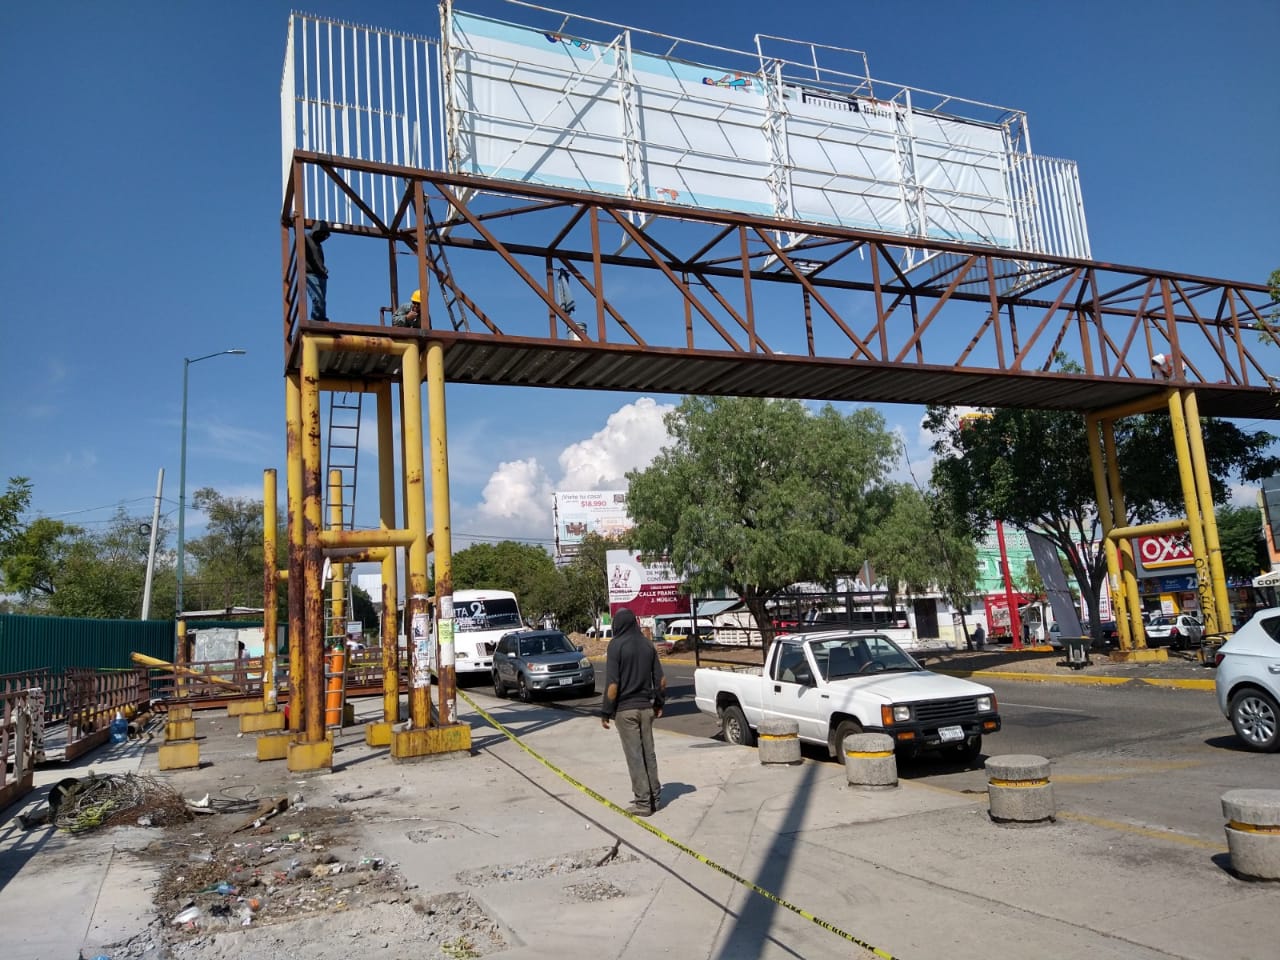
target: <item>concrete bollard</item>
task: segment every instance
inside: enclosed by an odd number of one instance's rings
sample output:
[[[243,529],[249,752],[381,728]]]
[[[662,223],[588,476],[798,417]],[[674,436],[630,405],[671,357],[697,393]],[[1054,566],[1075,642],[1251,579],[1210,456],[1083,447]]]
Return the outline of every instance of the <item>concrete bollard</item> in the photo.
[[[1003,824],[1052,822],[1056,813],[1051,783],[1049,779],[1050,763],[1046,758],[1034,755],[1007,755],[988,758],[985,763],[988,779],[989,815],[994,822]]]
[[[799,726],[796,720],[776,719],[762,719],[758,728],[758,752],[759,760],[762,765],[782,764],[799,764],[802,760],[798,732]]]
[[[1280,790],[1256,789],[1236,789],[1223,794],[1221,798],[1223,813],[1228,822],[1225,827],[1232,869],[1240,878],[1252,880],[1280,880]]]
[[[861,733],[847,736],[841,745],[845,766],[847,783],[851,786],[869,790],[890,789],[896,788],[898,780],[893,738],[886,734]]]

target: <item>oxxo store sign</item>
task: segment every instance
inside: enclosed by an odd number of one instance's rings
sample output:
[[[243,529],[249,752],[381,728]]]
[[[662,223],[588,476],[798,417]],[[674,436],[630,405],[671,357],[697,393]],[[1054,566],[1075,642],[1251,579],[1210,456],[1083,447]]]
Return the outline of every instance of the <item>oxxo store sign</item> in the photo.
[[[1198,612],[1199,599],[1195,589],[1194,558],[1189,535],[1184,533],[1136,538],[1135,546],[1140,572],[1157,571],[1161,576],[1146,574],[1140,587],[1144,600],[1144,607],[1151,609],[1158,602],[1160,612],[1167,614],[1182,612]],[[1186,578],[1185,590],[1172,589],[1181,578],[1165,576],[1180,568],[1194,574]]]

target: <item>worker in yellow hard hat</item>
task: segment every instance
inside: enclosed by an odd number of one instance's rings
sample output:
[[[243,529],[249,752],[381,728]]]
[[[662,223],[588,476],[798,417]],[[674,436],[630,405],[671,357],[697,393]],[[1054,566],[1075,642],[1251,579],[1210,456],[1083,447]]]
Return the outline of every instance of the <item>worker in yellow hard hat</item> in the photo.
[[[404,303],[398,306],[393,313],[392,326],[420,328],[421,324],[421,290],[414,290],[408,303]]]

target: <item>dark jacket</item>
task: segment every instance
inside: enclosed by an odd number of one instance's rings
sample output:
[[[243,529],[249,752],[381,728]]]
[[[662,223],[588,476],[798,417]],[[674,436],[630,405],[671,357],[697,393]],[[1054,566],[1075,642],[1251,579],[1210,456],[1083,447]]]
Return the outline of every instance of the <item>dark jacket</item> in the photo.
[[[614,617],[612,623],[613,635],[609,644],[606,661],[606,685],[602,706],[602,716],[610,720],[620,710],[663,706],[663,670],[654,645],[641,631],[634,615],[628,608],[621,608]],[[609,687],[617,684],[617,700],[610,700]]]
[[[330,231],[327,225],[318,225],[311,230],[305,231],[306,265],[306,272],[317,277],[327,278],[327,271],[325,264],[322,244],[330,235]]]

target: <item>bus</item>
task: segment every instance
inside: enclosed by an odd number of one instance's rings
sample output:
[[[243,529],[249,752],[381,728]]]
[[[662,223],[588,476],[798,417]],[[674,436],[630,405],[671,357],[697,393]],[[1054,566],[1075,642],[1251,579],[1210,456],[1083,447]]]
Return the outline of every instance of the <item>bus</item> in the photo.
[[[481,674],[490,675],[492,668],[492,655],[502,635],[525,628],[515,594],[511,591],[491,589],[475,590],[458,590],[453,593],[455,668],[457,676]],[[431,644],[432,672],[436,673],[434,658],[435,644]]]

